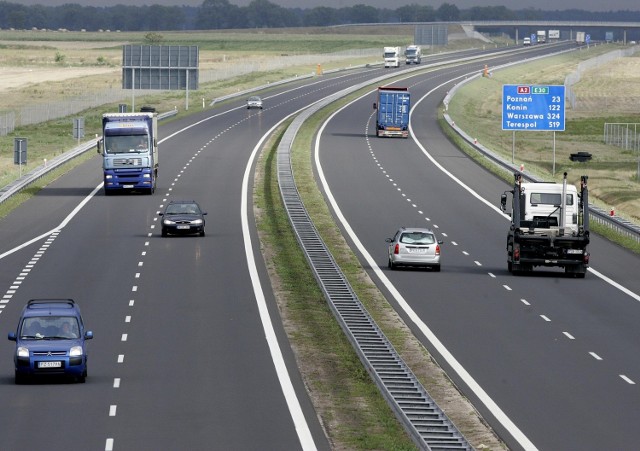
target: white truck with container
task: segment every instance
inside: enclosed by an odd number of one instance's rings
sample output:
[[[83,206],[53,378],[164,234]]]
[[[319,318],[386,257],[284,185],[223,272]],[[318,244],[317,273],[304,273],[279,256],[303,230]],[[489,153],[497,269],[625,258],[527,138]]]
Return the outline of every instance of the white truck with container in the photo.
[[[507,238],[507,270],[515,275],[530,272],[537,266],[564,268],[566,274],[579,278],[585,277],[590,255],[587,249],[589,242],[589,222],[587,176],[581,176],[580,193],[574,185],[568,185],[566,172],[562,183],[522,182],[522,174],[515,172],[514,190],[505,192],[501,197],[501,210],[505,212],[509,192],[512,197],[511,223]]]
[[[405,62],[407,65],[412,64],[421,64],[421,47],[417,45],[410,45],[406,47],[404,54],[405,56]]]
[[[136,113],[103,113],[102,122],[103,137],[98,141],[97,148],[98,152],[102,154],[103,164],[104,191],[105,195],[126,191],[140,191],[152,194],[155,190],[158,171],[157,114],[151,107],[142,112]]]
[[[400,53],[401,55],[400,47],[384,47],[383,51],[384,65],[385,68],[395,67],[399,67],[400,63]]]
[[[546,31],[544,30],[538,30],[536,34],[536,40],[538,44],[541,44],[546,42]]]

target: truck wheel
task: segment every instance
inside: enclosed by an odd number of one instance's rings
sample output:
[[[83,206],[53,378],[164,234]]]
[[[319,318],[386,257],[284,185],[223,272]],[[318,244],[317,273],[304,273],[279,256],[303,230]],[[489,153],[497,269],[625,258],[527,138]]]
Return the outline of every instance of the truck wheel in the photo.
[[[586,272],[586,268],[583,264],[578,266],[569,266],[565,267],[565,274],[570,275],[571,275],[575,278],[585,278]]]

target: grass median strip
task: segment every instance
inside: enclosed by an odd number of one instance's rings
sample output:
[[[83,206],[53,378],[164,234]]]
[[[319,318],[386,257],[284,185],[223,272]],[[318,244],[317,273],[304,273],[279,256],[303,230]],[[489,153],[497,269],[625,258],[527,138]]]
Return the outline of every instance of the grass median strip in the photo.
[[[298,245],[281,202],[275,165],[276,142],[271,142],[265,148],[256,178],[255,189],[256,214],[266,262],[270,271],[285,325],[312,397],[330,437],[338,449],[415,449],[413,444],[372,381],[331,313]],[[503,444],[481,419],[472,405],[460,393],[380,292],[364,270],[342,236],[314,180],[310,154],[314,134],[320,124],[337,108],[365,91],[363,90],[321,111],[310,119],[298,133],[292,151],[292,162],[297,185],[306,208],[323,239],[357,295],[387,337],[434,399],[475,448],[504,449]]]

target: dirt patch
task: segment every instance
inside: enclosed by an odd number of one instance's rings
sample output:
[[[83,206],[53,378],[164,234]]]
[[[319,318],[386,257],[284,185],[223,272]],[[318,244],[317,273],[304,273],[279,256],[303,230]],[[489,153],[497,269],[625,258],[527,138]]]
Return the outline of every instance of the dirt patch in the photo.
[[[35,84],[47,82],[54,82],[83,77],[107,74],[119,72],[120,68],[106,67],[61,67],[57,68],[47,67],[0,67],[0,92]]]

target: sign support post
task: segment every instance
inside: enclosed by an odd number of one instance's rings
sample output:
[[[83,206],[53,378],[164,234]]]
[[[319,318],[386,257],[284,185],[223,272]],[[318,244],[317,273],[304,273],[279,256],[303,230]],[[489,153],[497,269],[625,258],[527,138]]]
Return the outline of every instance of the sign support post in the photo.
[[[555,176],[556,156],[556,146],[555,131],[565,131],[565,85],[503,85],[502,114],[502,130],[513,130],[512,151],[512,163],[515,163],[515,130],[530,131],[553,131],[553,176]]]

